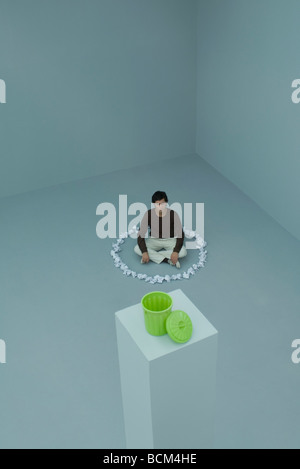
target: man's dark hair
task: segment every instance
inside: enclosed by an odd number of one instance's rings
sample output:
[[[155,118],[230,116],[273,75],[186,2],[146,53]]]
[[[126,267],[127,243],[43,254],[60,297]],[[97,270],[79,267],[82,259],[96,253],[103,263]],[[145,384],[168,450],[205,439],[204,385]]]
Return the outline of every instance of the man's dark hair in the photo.
[[[154,203],[159,200],[164,199],[165,199],[166,202],[168,202],[168,198],[165,192],[161,191],[157,191],[153,194],[152,199],[152,203]]]

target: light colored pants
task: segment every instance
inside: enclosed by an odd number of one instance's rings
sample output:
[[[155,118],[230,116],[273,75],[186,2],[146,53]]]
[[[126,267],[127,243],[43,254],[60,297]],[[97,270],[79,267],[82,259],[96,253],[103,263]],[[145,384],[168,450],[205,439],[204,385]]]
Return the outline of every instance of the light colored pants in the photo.
[[[164,258],[170,259],[174,248],[176,244],[176,238],[156,238],[148,237],[150,238],[145,238],[145,240],[150,260],[158,264],[162,262]],[[183,257],[187,255],[187,251],[184,244],[178,254],[179,258]],[[134,248],[134,250],[138,255],[143,256],[138,244]]]

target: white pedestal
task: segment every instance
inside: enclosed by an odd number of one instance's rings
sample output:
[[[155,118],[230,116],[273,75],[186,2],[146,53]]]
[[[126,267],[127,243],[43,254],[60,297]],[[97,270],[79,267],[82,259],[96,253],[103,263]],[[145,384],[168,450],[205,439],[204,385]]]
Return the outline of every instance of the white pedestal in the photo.
[[[115,313],[122,395],[127,448],[162,449],[213,448],[217,347],[217,331],[181,290],[177,289],[169,293],[173,300],[173,310],[181,309],[189,315],[193,324],[193,333],[191,339],[184,344],[175,343],[167,334],[163,336],[152,336],[145,329],[143,308],[140,303]]]

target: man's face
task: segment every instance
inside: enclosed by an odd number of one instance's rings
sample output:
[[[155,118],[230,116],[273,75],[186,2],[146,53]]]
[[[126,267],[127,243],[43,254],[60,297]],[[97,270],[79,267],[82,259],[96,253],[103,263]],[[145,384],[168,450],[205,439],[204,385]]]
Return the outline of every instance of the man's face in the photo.
[[[166,212],[167,204],[164,198],[155,202],[155,207],[156,213],[160,213],[160,212],[164,213]]]

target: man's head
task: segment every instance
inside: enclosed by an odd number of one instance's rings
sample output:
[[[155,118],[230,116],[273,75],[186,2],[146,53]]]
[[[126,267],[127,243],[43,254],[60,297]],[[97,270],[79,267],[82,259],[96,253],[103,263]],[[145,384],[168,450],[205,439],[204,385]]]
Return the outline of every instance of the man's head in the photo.
[[[167,205],[168,199],[166,193],[162,191],[157,191],[153,194],[152,198],[152,202],[155,206],[155,210],[157,215],[163,216],[166,214],[167,210]]]
[[[156,191],[152,196],[152,203],[154,204],[158,202],[166,203],[168,202],[168,198],[165,192],[161,191]]]

